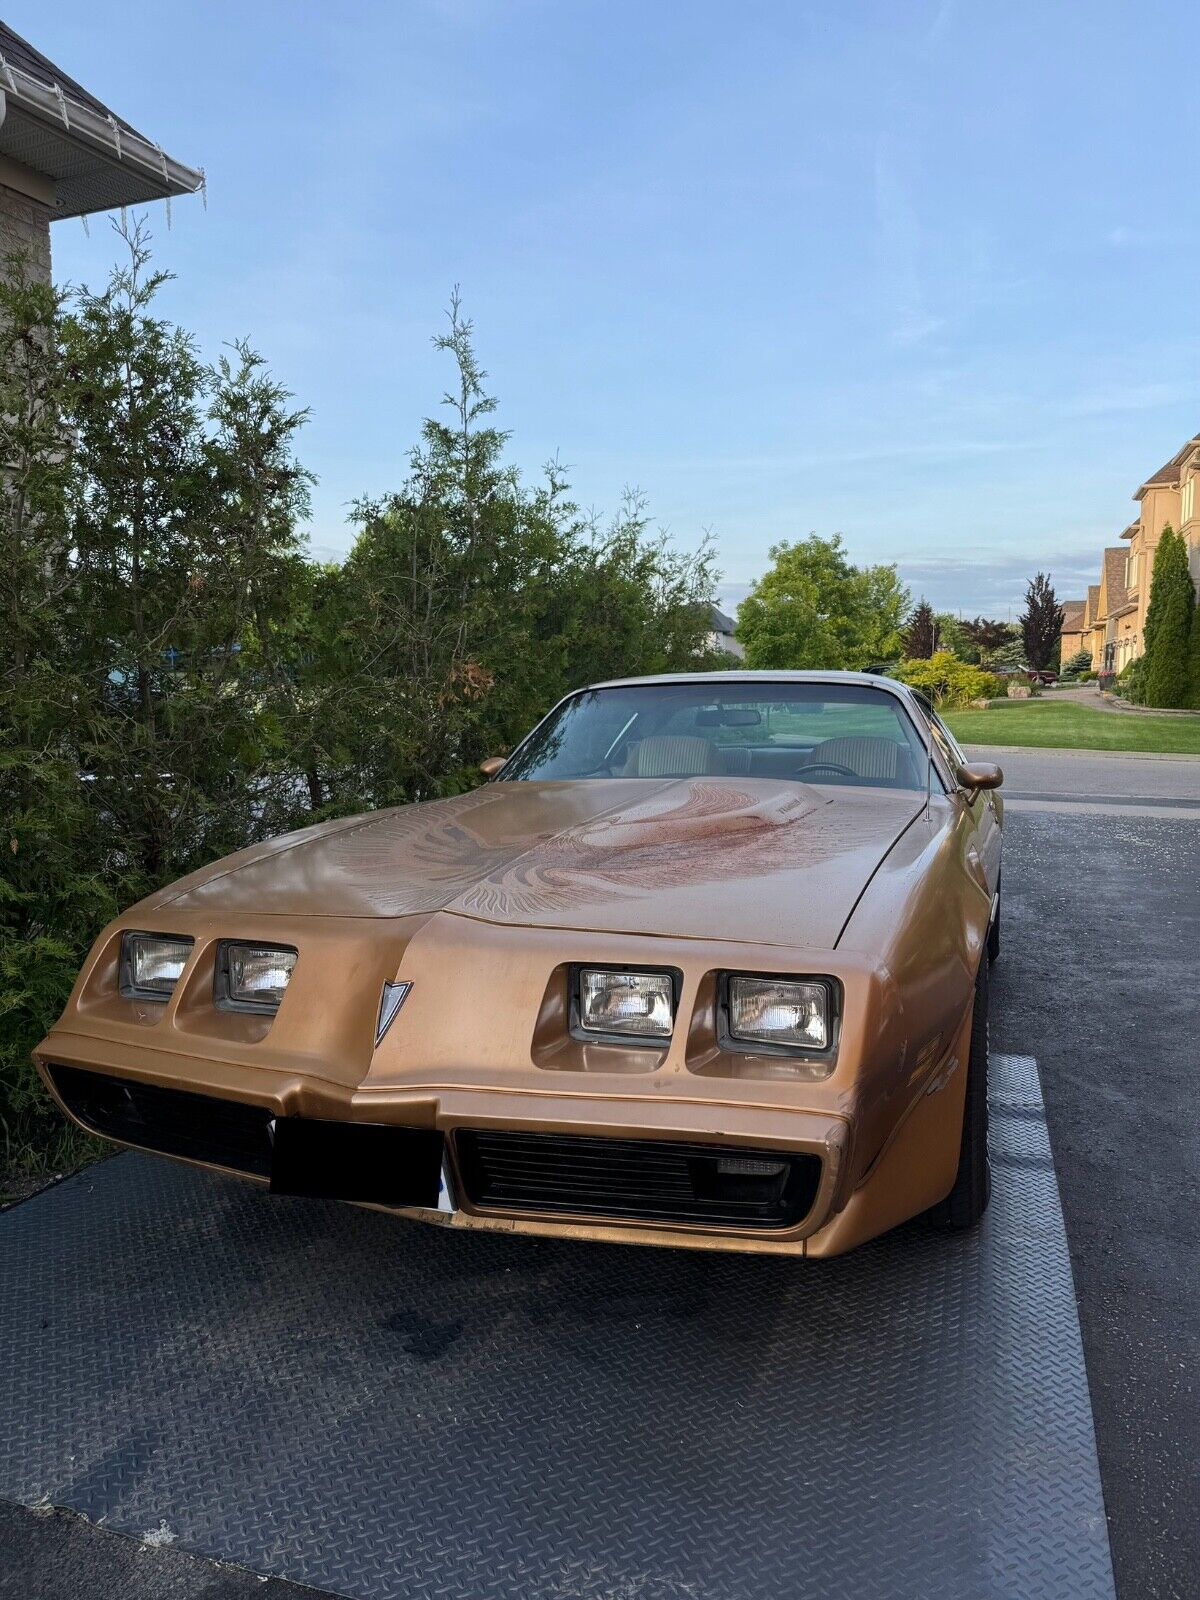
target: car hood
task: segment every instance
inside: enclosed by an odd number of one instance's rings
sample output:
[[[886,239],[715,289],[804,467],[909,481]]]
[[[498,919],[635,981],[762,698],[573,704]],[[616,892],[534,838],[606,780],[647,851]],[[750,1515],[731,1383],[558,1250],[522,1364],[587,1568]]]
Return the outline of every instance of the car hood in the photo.
[[[445,911],[496,923],[832,948],[877,865],[923,806],[923,795],[866,788],[827,789],[770,779],[700,777],[691,779],[492,783],[469,794],[325,824],[243,851],[167,888],[147,902],[151,907],[222,914],[387,918]]]

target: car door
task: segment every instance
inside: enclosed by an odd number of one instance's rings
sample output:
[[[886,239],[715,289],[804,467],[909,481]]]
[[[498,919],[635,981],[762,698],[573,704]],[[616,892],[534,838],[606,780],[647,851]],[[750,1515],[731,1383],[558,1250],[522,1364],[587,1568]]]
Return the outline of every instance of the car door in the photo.
[[[981,863],[989,894],[995,895],[999,886],[1002,840],[1003,803],[995,791],[981,791],[971,803],[966,792],[959,790],[957,796],[974,835],[971,843]],[[952,773],[969,761],[968,757],[925,696],[916,693],[915,697],[932,728],[935,740]]]
[[[962,795],[964,807],[973,818],[977,836],[975,841],[984,869],[989,890],[993,895],[998,891],[1001,859],[1003,803],[995,790],[977,792],[974,802],[969,805],[967,794]],[[967,762],[968,758],[939,716],[933,712],[934,731],[954,769]]]

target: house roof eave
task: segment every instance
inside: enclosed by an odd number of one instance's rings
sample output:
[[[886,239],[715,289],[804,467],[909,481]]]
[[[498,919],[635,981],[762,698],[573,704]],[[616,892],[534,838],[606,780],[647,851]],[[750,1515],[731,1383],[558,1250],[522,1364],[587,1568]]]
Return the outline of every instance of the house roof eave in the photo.
[[[0,72],[0,152],[54,184],[53,218],[83,215],[152,200],[196,193],[205,185],[202,171],[185,166],[114,117],[75,100],[4,60]]]

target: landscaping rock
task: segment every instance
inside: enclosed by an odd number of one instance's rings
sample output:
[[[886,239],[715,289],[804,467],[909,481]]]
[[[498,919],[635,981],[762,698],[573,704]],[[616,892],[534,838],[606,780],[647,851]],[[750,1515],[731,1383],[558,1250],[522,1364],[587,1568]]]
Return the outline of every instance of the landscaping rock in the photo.
[[[1028,699],[1032,697],[1032,689],[1029,685],[1009,684],[1007,688],[1007,697],[1013,699]]]

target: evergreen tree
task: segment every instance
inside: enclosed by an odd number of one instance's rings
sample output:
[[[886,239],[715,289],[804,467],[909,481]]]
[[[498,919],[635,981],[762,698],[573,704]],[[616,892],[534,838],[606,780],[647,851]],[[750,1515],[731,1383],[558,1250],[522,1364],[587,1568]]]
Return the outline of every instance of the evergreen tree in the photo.
[[[1149,656],[1163,606],[1170,585],[1160,586],[1159,580],[1165,568],[1171,564],[1172,553],[1171,542],[1175,536],[1173,530],[1168,523],[1163,529],[1155,551],[1150,584],[1150,592],[1143,632],[1143,659]]]
[[[904,654],[907,659],[930,660],[938,646],[938,624],[932,608],[926,599],[922,598],[915,609],[910,624],[904,635]]]
[[[70,505],[75,574],[73,602],[89,696],[80,710],[80,752],[98,808],[116,820],[130,860],[148,888],[292,823],[294,807],[274,804],[272,790],[293,791],[292,773],[277,773],[264,716],[270,619],[284,601],[302,538],[296,523],[306,504],[307,477],[291,458],[292,441],[304,415],[288,411],[285,393],[264,376],[259,359],[243,346],[215,369],[204,366],[189,335],[157,314],[156,299],[169,276],[150,269],[149,240],[142,224],[119,229],[130,256],[99,294],[81,290],[64,329],[65,358],[72,377],[66,393],[78,470]]]
[[[1063,623],[1063,608],[1057,601],[1056,594],[1048,576],[1039,571],[1027,586],[1025,610],[1020,620],[1020,625],[1026,660],[1029,667],[1039,672],[1048,668],[1057,650]]]
[[[72,602],[74,579],[68,498],[78,470],[70,431],[63,423],[68,376],[60,351],[62,296],[30,275],[24,258],[9,256],[0,283],[0,633],[0,1180],[7,1166],[72,1164],[85,1141],[63,1123],[45,1095],[30,1063],[30,1050],[58,1016],[90,939],[128,895],[121,844],[107,818],[93,807],[72,736],[72,718],[85,697]]]
[[[1166,708],[1184,708],[1189,698],[1189,638],[1192,631],[1195,606],[1195,589],[1189,572],[1186,547],[1182,538],[1167,527],[1160,538],[1154,561],[1150,603],[1145,628],[1146,640],[1143,699],[1147,706]]]
[[[152,271],[144,229],[120,228],[129,255],[102,291],[61,296],[10,260],[0,288],[0,880],[0,1169],[73,1165],[82,1145],[48,1104],[29,1055],[61,1009],[88,943],[119,907],[220,855],[319,817],[450,792],[479,782],[478,759],[510,747],[568,690],[602,678],[716,666],[706,642],[717,580],[708,543],[681,552],[651,526],[642,496],[631,493],[607,525],[579,512],[556,465],[530,490],[510,463],[456,295],[439,348],[451,357],[455,378],[443,416],[427,423],[399,491],[358,508],[359,537],[345,565],[317,565],[302,547],[310,479],[294,456],[304,416],[245,343],[213,367],[157,306],[165,275]],[[877,568],[850,583],[860,625],[887,632],[898,614],[895,569]]]
[[[1200,710],[1200,612],[1194,610],[1192,615],[1189,640],[1188,685],[1188,695],[1186,703],[1191,709]]]

